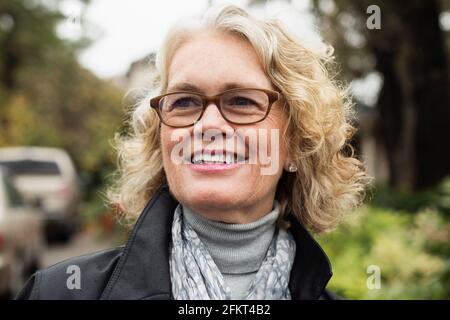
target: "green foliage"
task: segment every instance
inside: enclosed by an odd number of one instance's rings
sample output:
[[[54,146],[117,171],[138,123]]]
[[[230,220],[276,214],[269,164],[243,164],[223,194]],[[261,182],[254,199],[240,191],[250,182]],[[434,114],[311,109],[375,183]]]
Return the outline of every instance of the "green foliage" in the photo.
[[[390,210],[367,206],[360,210],[333,233],[319,237],[319,241],[323,246],[330,258],[334,269],[334,275],[329,285],[330,289],[346,298],[354,299],[450,299],[450,220],[440,212],[433,209],[425,209],[414,215],[406,212]],[[368,275],[367,268],[371,265],[379,266],[381,273],[381,288],[369,290],[367,284]]]
[[[392,189],[386,186],[380,185],[376,187],[372,190],[372,196],[369,202],[371,206],[381,207],[396,210],[402,210],[410,212],[417,212],[425,208],[432,207],[448,215],[450,214],[450,177],[446,177],[441,183],[434,187],[419,192],[393,191]]]

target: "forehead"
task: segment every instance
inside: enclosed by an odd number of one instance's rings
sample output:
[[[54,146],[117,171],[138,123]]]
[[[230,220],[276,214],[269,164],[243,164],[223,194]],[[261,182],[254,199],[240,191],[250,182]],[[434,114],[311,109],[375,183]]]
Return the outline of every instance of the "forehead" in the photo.
[[[265,74],[261,63],[257,54],[249,42],[238,38],[238,37],[221,33],[214,33],[211,32],[198,35],[182,45],[175,53],[169,66],[168,79],[168,88],[179,83],[191,83],[202,88],[206,91],[211,91],[219,90],[222,85],[228,83],[244,83],[248,86],[253,86],[270,89],[273,88],[270,81]]]

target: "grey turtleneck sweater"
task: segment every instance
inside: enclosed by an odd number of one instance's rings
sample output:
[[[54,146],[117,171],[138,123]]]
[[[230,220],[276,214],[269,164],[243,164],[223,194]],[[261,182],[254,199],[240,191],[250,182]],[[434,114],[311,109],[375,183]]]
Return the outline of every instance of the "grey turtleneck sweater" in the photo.
[[[195,231],[200,239],[204,244],[224,278],[225,284],[230,287],[232,299],[244,299],[251,282],[266,256],[267,251],[275,232],[277,219],[279,214],[279,203],[275,200],[273,210],[269,213],[256,221],[246,224],[230,224],[222,222],[210,220],[201,216],[184,206],[182,211],[185,220]]]

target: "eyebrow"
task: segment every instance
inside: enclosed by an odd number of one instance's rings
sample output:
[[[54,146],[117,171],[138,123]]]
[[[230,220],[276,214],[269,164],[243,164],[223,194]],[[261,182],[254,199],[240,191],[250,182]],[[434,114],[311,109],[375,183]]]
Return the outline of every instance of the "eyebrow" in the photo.
[[[193,84],[185,82],[181,82],[169,87],[167,90],[168,94],[169,92],[182,91],[189,91],[203,94],[206,92],[199,87]],[[260,87],[253,84],[247,83],[228,82],[230,83],[226,83],[221,87],[222,91],[224,91],[239,88],[255,88]]]

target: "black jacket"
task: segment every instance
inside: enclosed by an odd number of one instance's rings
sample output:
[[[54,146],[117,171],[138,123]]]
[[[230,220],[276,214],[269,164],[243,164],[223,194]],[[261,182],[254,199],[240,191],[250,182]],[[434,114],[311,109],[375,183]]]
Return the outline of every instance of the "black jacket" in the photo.
[[[169,242],[171,238],[171,228],[174,212],[178,203],[170,193],[168,187],[164,185],[147,204],[135,225],[125,246],[110,249],[66,260],[50,267],[36,272],[27,282],[16,299],[172,299],[169,266]],[[297,219],[289,215],[292,225],[291,231],[295,239],[297,248],[289,285],[291,291],[292,299],[332,299],[337,297],[325,289],[328,282],[332,275],[330,262],[323,250]],[[78,266],[80,271],[81,289],[68,289],[67,281],[71,274],[68,267],[73,265]]]

